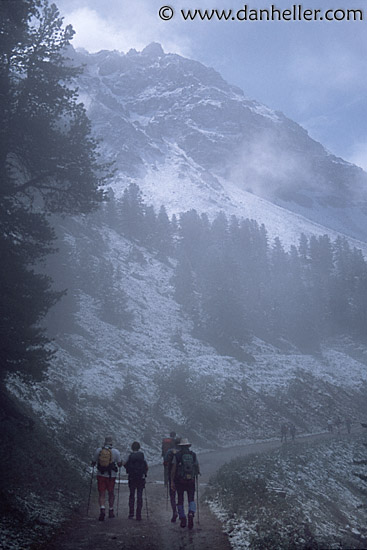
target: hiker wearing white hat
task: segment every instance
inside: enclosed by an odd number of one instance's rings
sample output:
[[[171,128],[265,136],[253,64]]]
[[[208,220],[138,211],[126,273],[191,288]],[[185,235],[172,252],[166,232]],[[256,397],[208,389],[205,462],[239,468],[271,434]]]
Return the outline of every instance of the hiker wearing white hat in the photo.
[[[173,458],[171,473],[171,486],[172,490],[177,490],[178,500],[177,509],[181,527],[186,527],[187,521],[184,506],[184,493],[187,492],[188,504],[188,528],[192,530],[194,523],[194,518],[196,510],[195,495],[195,482],[197,477],[200,473],[196,453],[190,450],[191,444],[187,438],[181,438],[180,443],[178,443],[179,451]]]

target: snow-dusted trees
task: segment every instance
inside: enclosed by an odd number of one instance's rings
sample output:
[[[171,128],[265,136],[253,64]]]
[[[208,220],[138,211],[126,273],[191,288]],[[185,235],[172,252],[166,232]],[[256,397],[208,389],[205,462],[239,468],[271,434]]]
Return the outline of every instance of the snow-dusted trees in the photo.
[[[186,311],[191,311],[187,304],[194,304],[195,325],[199,330],[198,334],[208,339],[223,351],[238,352],[238,347],[247,342],[251,334],[277,343],[281,342],[295,345],[304,352],[316,351],[324,338],[334,335],[347,334],[357,337],[366,337],[365,331],[367,315],[367,265],[360,251],[351,248],[345,239],[337,239],[333,244],[328,236],[312,237],[301,236],[298,248],[294,245],[287,252],[278,237],[269,247],[265,228],[250,220],[238,220],[235,216],[228,222],[224,214],[220,214],[210,223],[206,217],[200,217],[194,210],[181,215],[178,243],[179,262],[174,280],[176,287],[176,297]]]
[[[122,198],[115,203],[116,218],[114,217],[107,219],[108,223],[124,236],[133,241],[154,250],[158,251],[164,258],[173,254],[173,230],[164,205],[162,205],[157,215],[152,205],[145,205],[143,198],[142,193],[138,185],[134,183],[130,183],[128,187],[124,190]],[[109,211],[113,208],[110,206]]]
[[[157,215],[153,207],[145,204],[138,186],[133,182],[125,191],[121,200],[116,202],[115,207],[109,206],[108,211],[117,212],[116,216],[108,216],[107,222],[126,237],[156,253],[159,258],[174,257],[177,261],[173,278],[174,296],[185,312],[192,318],[195,334],[213,343],[221,352],[241,354],[241,348],[253,335],[278,344],[295,346],[305,353],[319,350],[322,340],[330,336],[344,334],[366,339],[365,328],[367,324],[367,264],[360,250],[352,249],[346,239],[337,238],[333,243],[327,235],[307,237],[302,233],[298,246],[292,245],[288,251],[278,237],[269,243],[265,226],[249,219],[229,218],[222,211],[211,220],[193,209],[181,214],[178,221],[174,218],[170,221],[163,205]]]

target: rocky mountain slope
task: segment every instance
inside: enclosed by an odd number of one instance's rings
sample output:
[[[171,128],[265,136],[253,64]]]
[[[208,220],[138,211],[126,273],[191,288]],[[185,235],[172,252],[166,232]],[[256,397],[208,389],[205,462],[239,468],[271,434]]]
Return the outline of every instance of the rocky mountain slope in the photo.
[[[367,175],[360,169],[327,152],[321,144],[311,139],[303,128],[283,115],[247,98],[243,91],[225,82],[217,72],[197,62],[164,52],[159,44],[152,43],[141,52],[132,50],[125,54],[114,51],[102,51],[96,54],[74,53],[77,64],[85,64],[85,70],[78,83],[81,99],[85,104],[97,135],[103,138],[103,152],[107,158],[115,160],[117,171],[113,187],[118,195],[130,180],[138,182],[149,202],[156,205],[165,204],[169,211],[178,212],[193,208],[206,212],[222,210],[266,222],[270,233],[292,241],[297,237],[301,226],[306,226],[306,231],[319,234],[327,229],[341,232],[360,240],[366,240],[366,195]]]
[[[349,414],[357,418],[363,408],[366,355],[365,349],[350,342],[328,342],[320,357],[302,356],[297,350],[284,352],[265,342],[254,340],[248,347],[244,360],[219,355],[214,348],[192,336],[192,324],[174,300],[172,280],[175,261],[158,259],[154,253],[127,240],[101,222],[98,216],[59,223],[61,254],[52,259],[57,268],[52,271],[57,288],[69,288],[69,295],[49,315],[48,326],[56,341],[56,352],[47,383],[30,389],[14,380],[8,381],[14,391],[28,400],[62,443],[73,438],[86,460],[85,441],[95,444],[108,427],[125,447],[130,438],[143,439],[150,457],[157,456],[160,436],[172,427],[188,435],[200,446],[246,437],[270,437],[276,433],[282,417],[292,417],[301,431],[323,430],[330,416]],[[279,235],[287,242],[298,240],[301,231],[321,234],[333,226],[364,239],[362,227],[350,232],[346,221],[355,209],[353,190],[360,189],[367,177],[361,170],[327,153],[321,145],[311,140],[303,129],[286,117],[246,98],[242,91],[227,84],[218,73],[194,61],[164,53],[159,45],[153,43],[141,52],[120,53],[104,51],[94,54],[71,52],[86,68],[79,81],[80,95],[88,110],[95,133],[104,139],[101,146],[105,159],[115,159],[117,171],[111,184],[117,196],[132,179],[139,183],[148,202],[179,212],[191,207],[210,212],[223,211],[261,218],[271,235]],[[110,263],[119,271],[122,291],[126,292],[133,321],[122,326],[102,317],[100,309],[102,290],[82,285],[89,268]],[[309,219],[299,215],[299,201],[286,203],[293,211],[278,205],[288,188],[313,196]],[[327,196],[349,198],[348,206],[331,205]],[[322,211],[328,216],[323,227],[310,219]],[[116,284],[105,275],[105,295]],[[364,216],[361,202],[358,216],[353,216],[356,223]],[[244,169],[253,171],[250,177],[237,176]]]
[[[140,440],[149,461],[160,461],[160,438],[172,429],[187,436],[199,450],[239,442],[278,437],[280,422],[293,421],[299,434],[324,431],[330,418],[350,416],[356,422],[366,416],[367,346],[347,339],[326,340],[318,354],[305,355],[286,343],[281,347],[255,338],[244,348],[242,358],[219,354],[216,349],[193,334],[191,321],[174,299],[173,280],[175,261],[122,236],[97,215],[57,221],[60,252],[49,260],[56,287],[68,289],[68,295],[50,313],[47,322],[56,350],[45,381],[28,385],[15,376],[8,378],[8,390],[27,408],[28,414],[43,426],[61,456],[86,482],[91,453],[107,432],[113,434],[117,446],[125,453],[134,439]],[[192,209],[213,214],[220,210],[264,222],[272,238],[279,235],[285,244],[297,243],[301,232],[309,234],[342,233],[364,249],[367,238],[364,188],[367,176],[360,169],[330,155],[297,124],[245,97],[242,91],[227,84],[216,72],[196,62],[163,52],[155,43],[141,52],[72,53],[86,67],[79,81],[80,98],[86,105],[95,133],[104,139],[100,149],[105,159],[115,161],[117,170],[111,186],[118,197],[130,181],[139,183],[148,204],[165,205],[170,213]],[[122,316],[117,320],[108,317],[101,304],[106,298],[119,304],[123,292],[128,302],[121,305]],[[88,280],[96,268],[104,274],[102,280]]]

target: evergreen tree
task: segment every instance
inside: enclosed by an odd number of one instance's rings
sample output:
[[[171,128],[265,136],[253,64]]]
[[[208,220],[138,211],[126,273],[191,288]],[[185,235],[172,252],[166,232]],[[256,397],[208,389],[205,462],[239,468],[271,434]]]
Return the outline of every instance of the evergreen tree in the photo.
[[[82,105],[77,102],[77,92],[71,86],[71,82],[78,72],[64,56],[73,34],[71,25],[64,29],[55,4],[50,6],[46,0],[3,0],[0,5],[0,251],[2,258],[2,268],[0,277],[2,322],[0,326],[0,349],[1,377],[11,370],[38,376],[46,366],[49,356],[44,332],[39,328],[39,323],[60,295],[51,291],[51,280],[37,273],[34,266],[51,251],[54,234],[47,216],[50,212],[73,214],[92,211],[104,199],[100,187],[107,169],[98,162],[97,144],[91,136],[89,121]]]
[[[157,226],[156,247],[159,252],[165,256],[170,256],[173,252],[173,240],[172,229],[170,221],[166,210],[163,204],[160,208],[157,218]]]
[[[134,183],[130,183],[128,187],[124,191],[123,196],[120,202],[118,210],[120,219],[119,224],[119,228],[123,235],[130,239],[139,242],[141,242],[146,234],[144,223],[144,219],[145,207],[141,191],[138,185]]]
[[[147,248],[157,249],[158,240],[158,236],[157,217],[153,206],[149,205],[144,207],[144,212],[143,214],[144,218],[144,222],[141,241]]]
[[[177,262],[173,282],[175,290],[174,293],[175,300],[181,305],[184,311],[192,315],[194,315],[196,311],[196,307],[197,303],[196,296],[195,280],[192,268],[186,254],[181,254]]]
[[[185,255],[187,259],[190,263],[192,268],[196,269],[197,265],[200,263],[204,246],[203,242],[205,235],[205,228],[203,220],[198,214],[196,210],[193,209],[180,215],[179,240],[178,253]]]

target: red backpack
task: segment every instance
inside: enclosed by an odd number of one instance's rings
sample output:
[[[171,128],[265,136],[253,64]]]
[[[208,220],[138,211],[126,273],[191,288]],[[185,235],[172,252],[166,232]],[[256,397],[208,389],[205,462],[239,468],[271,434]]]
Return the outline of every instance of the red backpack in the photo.
[[[164,438],[162,441],[162,456],[165,456],[168,451],[174,447],[174,442],[173,438],[169,437],[170,438]]]

